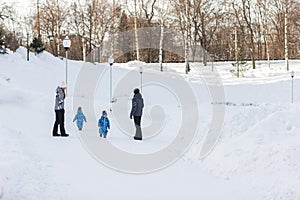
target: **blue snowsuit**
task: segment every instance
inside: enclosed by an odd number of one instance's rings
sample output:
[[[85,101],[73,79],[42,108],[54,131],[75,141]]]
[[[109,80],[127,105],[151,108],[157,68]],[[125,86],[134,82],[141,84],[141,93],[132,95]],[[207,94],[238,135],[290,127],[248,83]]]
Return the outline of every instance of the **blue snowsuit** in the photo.
[[[106,116],[106,118],[103,116],[102,115],[98,122],[100,136],[104,135],[102,136],[106,137],[107,136],[108,130],[109,128],[110,130],[110,122],[108,118]]]
[[[84,121],[87,122],[86,118],[81,109],[78,109],[77,113],[74,118],[73,121],[74,122],[76,121],[78,129],[81,130],[83,127],[83,123]]]

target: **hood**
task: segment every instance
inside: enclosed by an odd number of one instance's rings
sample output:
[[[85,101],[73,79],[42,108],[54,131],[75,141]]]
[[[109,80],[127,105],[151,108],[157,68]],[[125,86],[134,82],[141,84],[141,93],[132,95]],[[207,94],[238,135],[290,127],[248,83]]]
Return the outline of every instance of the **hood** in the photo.
[[[142,99],[142,97],[141,93],[138,93],[134,95],[134,98],[141,99]]]

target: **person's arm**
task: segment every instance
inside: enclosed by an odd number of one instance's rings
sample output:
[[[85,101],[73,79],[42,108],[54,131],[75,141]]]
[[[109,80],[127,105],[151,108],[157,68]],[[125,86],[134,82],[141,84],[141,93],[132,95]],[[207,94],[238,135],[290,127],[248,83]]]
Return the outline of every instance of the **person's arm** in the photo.
[[[65,98],[64,93],[61,88],[60,90],[58,90],[56,97],[58,102],[58,106],[59,105],[64,103],[64,98]]]
[[[130,115],[130,119],[132,119],[133,114],[136,113],[137,107],[137,103],[135,98],[133,98],[132,101],[132,107]]]
[[[110,121],[107,117],[107,121],[108,129],[110,129]]]
[[[87,121],[85,115],[83,115],[83,118],[86,123]]]
[[[98,127],[102,126],[101,125],[101,117],[98,121]]]
[[[77,114],[76,114],[73,120],[74,123],[77,119]]]

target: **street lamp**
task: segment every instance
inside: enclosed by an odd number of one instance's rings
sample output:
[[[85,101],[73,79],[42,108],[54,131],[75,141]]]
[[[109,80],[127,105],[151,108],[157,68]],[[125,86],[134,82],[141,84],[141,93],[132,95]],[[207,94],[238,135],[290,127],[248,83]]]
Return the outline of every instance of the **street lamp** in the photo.
[[[27,61],[29,61],[29,52],[30,54],[29,45],[29,32],[27,31],[26,45],[27,49]]]
[[[291,72],[292,84],[292,103],[293,105],[294,97],[294,71]]]
[[[141,93],[142,91],[143,83],[142,76],[143,72],[143,68],[144,67],[140,66],[139,70],[141,77],[140,75],[141,83],[141,87],[140,85],[141,89]]]
[[[69,50],[71,45],[71,41],[67,35],[63,41],[63,47],[65,48],[66,54],[66,78],[65,82],[66,80],[66,85],[68,85],[68,78],[67,74],[68,70],[68,50]]]
[[[100,45],[98,44],[96,45],[97,49],[97,62],[100,63]]]
[[[114,61],[113,57],[111,56],[113,55],[111,55],[108,60],[110,67],[110,103],[113,103],[112,94],[112,68]]]

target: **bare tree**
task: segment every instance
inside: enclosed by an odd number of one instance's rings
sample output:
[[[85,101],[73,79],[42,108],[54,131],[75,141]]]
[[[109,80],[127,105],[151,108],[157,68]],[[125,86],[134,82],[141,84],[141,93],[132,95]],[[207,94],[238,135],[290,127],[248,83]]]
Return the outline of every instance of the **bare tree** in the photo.
[[[62,34],[65,34],[65,24],[68,13],[66,6],[67,6],[66,1],[62,0],[61,1],[55,0],[47,0],[42,4],[40,6],[40,12],[38,15],[37,13],[32,17],[35,22],[34,30],[38,31],[37,32],[38,37],[39,35],[40,34],[46,36],[49,40],[51,49],[54,55],[58,56],[62,53],[60,52],[61,46]]]
[[[83,61],[86,61],[86,39],[85,41],[86,34],[85,17],[84,13],[84,9],[80,2],[80,0],[77,0],[77,2],[74,2],[71,6],[71,16],[70,22],[71,20],[70,26],[71,30],[77,35],[77,41],[80,47],[81,53],[80,53]]]
[[[148,25],[151,26],[152,20],[155,14],[155,10],[156,6],[158,0],[141,0],[141,8]]]
[[[287,71],[289,71],[289,53],[288,36],[288,25],[289,27],[288,20],[288,16],[289,8],[288,10],[289,5],[288,4],[288,0],[284,0],[284,7],[283,5],[284,9],[284,40],[285,48],[284,46],[285,52],[285,62]]]
[[[269,3],[270,3],[269,0],[257,0],[258,10],[260,22],[259,26],[260,25],[262,29],[262,36],[264,43],[265,57],[267,57],[269,69],[270,67],[270,59],[269,42],[268,37],[270,34],[270,30],[268,21],[270,16]]]
[[[156,9],[157,9],[159,22],[160,26],[160,34],[159,51],[159,60],[160,70],[163,71],[163,54],[164,36],[164,29],[168,19],[170,10],[169,8],[170,6],[168,3],[170,2],[164,2],[166,1],[159,0],[159,4]],[[164,3],[165,5],[162,4]]]
[[[189,54],[189,40],[191,33],[192,23],[191,16],[189,11],[191,7],[190,1],[188,0],[176,0],[171,3],[174,10],[175,15],[179,28],[180,32],[181,32],[184,43],[184,53],[185,67],[186,69],[185,70],[186,74],[190,71],[188,58]]]
[[[135,58],[138,60],[140,60],[139,47],[138,31],[137,28],[137,0],[134,0],[134,23],[135,37],[136,53],[137,57]]]
[[[0,6],[0,22],[2,22],[6,19],[11,18],[10,14],[12,10],[12,7],[5,4],[6,3],[1,3]]]
[[[289,57],[292,58],[299,58],[300,56],[300,34],[299,36],[300,28],[300,2],[298,1],[294,1],[290,0],[288,11],[288,28],[289,32],[288,36],[289,52]]]
[[[204,52],[203,53],[203,62],[206,67],[207,63],[207,52],[213,40],[215,34],[221,23],[223,14],[221,8],[222,7],[216,7],[212,1],[206,0],[204,1],[195,1],[196,5],[193,5],[193,15],[192,19],[194,26],[194,35],[193,33],[194,38],[192,38],[192,43],[194,48],[192,48],[194,53],[195,54],[195,50],[199,42]],[[193,59],[195,56],[195,55],[194,56],[193,54]]]
[[[74,52],[78,58],[85,60],[85,55],[97,47],[101,52],[106,48],[111,55],[117,49],[115,41],[119,43],[119,38],[114,39],[113,35],[119,30],[131,31],[129,40],[125,43],[128,54],[124,60],[137,59],[149,62],[158,61],[162,71],[162,63],[165,58],[163,47],[166,41],[170,42],[165,30],[168,26],[174,28],[181,34],[184,57],[169,55],[168,60],[185,61],[186,72],[189,72],[189,60],[197,61],[198,52],[197,47],[202,46],[203,50],[201,60],[206,65],[207,61],[207,54],[213,54],[217,60],[233,60],[238,59],[251,60],[255,70],[255,59],[285,59],[288,70],[288,58],[300,58],[300,22],[300,0],[218,0],[214,1],[208,0],[172,0],[168,1],[158,0],[86,0],[83,4],[81,0],[73,0],[71,4],[66,0],[46,0],[42,1],[34,0],[39,3],[40,17],[40,31],[44,38],[48,37],[51,50],[55,55],[60,55],[61,41],[68,30],[74,45],[78,47]],[[0,12],[0,22],[8,17],[2,8]],[[35,22],[34,30],[38,33],[37,12],[33,18]],[[146,41],[140,34],[146,34],[155,39]],[[107,37],[112,38],[111,44],[107,45],[105,41]],[[152,47],[147,49],[140,49],[140,46],[148,46]],[[152,27],[157,27],[158,33],[152,31]],[[138,31],[139,27],[144,27],[144,32]],[[124,12],[121,16],[121,4]],[[158,46],[154,41],[159,41]],[[125,46],[118,49],[124,50]]]
[[[2,54],[3,52],[3,47],[1,46],[7,47],[14,51],[19,47],[22,42],[22,38],[23,34],[22,31],[19,17],[18,15],[12,6],[9,6],[4,3],[0,5],[0,47],[2,50]]]
[[[239,22],[240,28],[244,28],[245,26],[245,30],[243,30],[245,41],[248,46],[250,51],[252,63],[252,68],[254,69],[256,68],[255,59],[255,45],[254,36],[253,17],[253,4],[251,4],[251,0],[242,0],[242,5],[240,5],[236,2],[235,2],[232,4],[236,14],[236,16],[238,19],[237,21]],[[250,44],[247,42],[249,39],[250,43]]]
[[[70,20],[72,29],[81,40],[80,42],[82,46],[82,50],[83,58],[85,61],[86,51],[86,43],[88,43],[88,53],[92,52],[95,47],[100,48],[98,49],[101,53],[102,51],[104,38],[110,33],[113,33],[112,29],[116,28],[114,26],[115,20],[113,20],[119,13],[119,8],[113,5],[106,0],[92,0],[87,2],[83,5],[81,5],[79,0],[76,2],[71,5],[72,10],[72,16]]]

